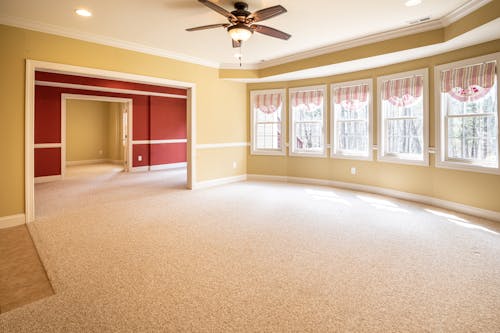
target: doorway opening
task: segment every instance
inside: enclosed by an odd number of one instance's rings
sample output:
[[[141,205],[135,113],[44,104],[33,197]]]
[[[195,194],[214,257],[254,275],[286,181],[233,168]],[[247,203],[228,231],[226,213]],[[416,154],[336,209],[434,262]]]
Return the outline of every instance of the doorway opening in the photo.
[[[54,177],[64,178],[68,167],[86,160],[91,161],[95,160],[121,163],[120,168],[127,171],[161,170],[179,166],[176,159],[171,160],[172,152],[182,152],[184,162],[180,163],[184,169],[184,188],[192,189],[195,184],[194,172],[195,168],[195,115],[195,84],[139,75],[45,62],[26,60],[26,83],[25,178],[26,223],[35,220],[35,161],[37,161],[37,152],[45,153],[56,162],[51,165]],[[60,135],[53,136],[51,141],[45,141],[35,144],[35,127],[39,125],[35,120],[35,86],[58,87],[70,92],[61,94],[61,108],[60,117],[66,117],[68,102],[94,99],[102,102],[103,96],[122,94],[125,98],[111,97],[106,103],[121,103],[120,123],[121,133],[120,139],[123,149],[122,155],[115,160],[106,149],[92,149],[93,153],[97,152],[97,157],[74,157],[68,150],[66,119],[60,119],[61,123]],[[176,90],[183,89],[183,96],[167,93],[150,92],[105,86],[86,86],[72,82],[39,82],[38,77],[39,71],[53,75],[70,76],[82,76],[88,79],[118,81],[136,86],[147,85]],[[184,130],[182,139],[162,137],[158,129],[146,130],[143,124],[155,124],[171,120],[162,117],[161,106],[164,100],[184,101],[173,104],[183,105]],[[82,90],[100,91],[91,97],[88,92],[83,92],[84,97],[77,95]],[[59,126],[58,118],[50,126]],[[133,112],[137,113],[137,121],[133,119]],[[146,109],[150,106],[156,105],[156,109]],[[131,101],[128,97],[139,95]],[[139,130],[134,134],[136,126]],[[58,167],[57,159],[61,161]],[[146,166],[140,162],[147,162]]]

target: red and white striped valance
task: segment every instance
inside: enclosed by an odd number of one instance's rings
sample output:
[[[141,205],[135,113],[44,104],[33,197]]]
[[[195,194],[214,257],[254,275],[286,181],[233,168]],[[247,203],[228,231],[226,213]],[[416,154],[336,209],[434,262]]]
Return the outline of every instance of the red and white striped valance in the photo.
[[[382,100],[388,101],[392,104],[396,106],[410,106],[419,100],[419,98],[423,95],[424,85],[424,77],[420,75],[399,79],[389,80],[383,82],[382,89]]]
[[[355,101],[366,102],[368,97],[369,88],[367,84],[361,84],[361,85],[342,87],[334,89],[334,104],[341,104],[342,102],[351,103]]]
[[[454,98],[460,101],[472,101],[480,98],[487,94],[495,82],[496,62],[489,62],[470,66],[452,69],[441,72],[441,92],[450,94]]]
[[[279,108],[282,103],[282,97],[280,93],[275,93],[277,94],[262,94],[256,95],[255,100],[255,109],[257,109],[264,113],[269,114],[273,113]]]
[[[310,91],[302,91],[292,92],[291,95],[291,100],[292,106],[305,105],[309,105],[313,104],[314,105],[319,106],[323,104],[323,101],[324,95],[322,90],[312,90]]]

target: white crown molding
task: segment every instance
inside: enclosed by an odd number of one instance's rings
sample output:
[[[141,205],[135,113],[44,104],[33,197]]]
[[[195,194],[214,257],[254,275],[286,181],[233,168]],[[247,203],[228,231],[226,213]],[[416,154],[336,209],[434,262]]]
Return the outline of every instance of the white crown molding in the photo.
[[[442,28],[443,26],[441,20],[434,20],[428,22],[393,30],[366,36],[355,39],[321,47],[270,60],[256,64],[246,64],[251,69],[262,69],[279,65],[290,62],[301,60],[339,51],[383,41],[410,35]],[[224,68],[221,64],[221,68]]]
[[[244,64],[240,67],[238,64],[220,63],[186,55],[167,50],[144,45],[139,43],[131,42],[77,30],[18,17],[4,16],[0,15],[0,24],[8,25],[62,36],[134,51],[181,61],[214,68],[227,69],[238,69],[255,70],[267,68],[285,63],[313,57],[360,46],[441,28],[455,22],[492,1],[493,0],[470,0],[463,5],[444,16],[438,19],[397,29],[374,34],[297,53],[281,57],[258,63],[248,63]]]
[[[318,48],[274,59],[259,63],[251,63],[242,65],[242,69],[252,69],[257,70],[275,66],[294,61],[301,60],[365,45],[406,36],[413,34],[425,32],[445,27],[455,22],[483,6],[493,0],[469,0],[468,2],[439,19],[432,20],[424,23],[416,24],[397,29],[369,35],[351,40],[333,44]],[[238,69],[240,66],[233,64],[221,64],[220,69]]]
[[[7,16],[0,16],[0,24],[12,26],[61,36],[119,48],[167,58],[214,68],[219,68],[219,63],[195,57],[185,55],[174,52],[137,43],[100,35],[81,31],[64,27],[23,18]]]
[[[491,2],[493,0],[470,0],[458,8],[449,13],[440,19],[444,26],[447,26],[470,14],[485,5]]]

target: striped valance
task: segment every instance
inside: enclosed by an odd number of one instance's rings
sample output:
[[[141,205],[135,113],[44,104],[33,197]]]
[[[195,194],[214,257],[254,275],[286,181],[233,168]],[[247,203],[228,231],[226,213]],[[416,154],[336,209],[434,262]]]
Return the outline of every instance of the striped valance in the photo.
[[[312,90],[310,91],[302,91],[292,92],[290,96],[291,100],[292,106],[305,105],[307,106],[312,104],[318,106],[322,105],[324,96],[323,90]]]
[[[355,101],[364,102],[368,99],[369,88],[367,84],[362,84],[360,85],[350,86],[346,87],[342,87],[334,89],[333,97],[335,104],[341,104],[342,102],[351,103]]]
[[[256,95],[255,100],[255,105],[254,103],[255,109],[256,109],[264,113],[269,114],[273,113],[281,106],[282,102],[282,97],[280,93],[276,93],[274,94],[262,94]]]
[[[424,88],[424,77],[421,75],[415,75],[415,76],[398,79],[388,80],[383,82],[382,87],[382,100],[387,101],[396,106],[410,106],[419,100],[420,97],[422,97]]]
[[[448,93],[454,98],[460,101],[472,101],[480,98],[487,94],[495,82],[496,62],[484,63],[458,68],[451,69],[441,72],[441,92]]]

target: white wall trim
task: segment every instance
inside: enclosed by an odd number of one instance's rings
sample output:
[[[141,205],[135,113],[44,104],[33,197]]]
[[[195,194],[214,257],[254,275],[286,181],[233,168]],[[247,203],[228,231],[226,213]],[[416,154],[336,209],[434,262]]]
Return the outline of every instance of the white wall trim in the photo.
[[[196,147],[198,149],[213,149],[222,148],[241,147],[246,147],[250,146],[250,142],[232,142],[228,143],[222,143],[202,144],[197,144]]]
[[[196,182],[195,174],[196,166],[196,146],[192,143],[196,142],[196,83],[185,82],[150,76],[133,74],[65,64],[47,62],[27,59],[26,61],[25,100],[25,214],[27,223],[34,221],[35,217],[34,174],[34,113],[35,71],[40,70],[63,74],[78,75],[108,79],[115,79],[133,82],[183,88],[187,89],[187,165],[187,188],[191,189]],[[131,133],[132,123],[131,118],[132,110],[129,110],[129,137],[132,138]],[[129,148],[129,156],[132,156],[132,146],[130,143]],[[131,163],[132,157],[127,160]]]
[[[73,89],[86,90],[117,93],[126,94],[138,95],[153,96],[165,97],[183,99],[187,99],[187,96],[183,95],[172,94],[152,92],[140,90],[113,88],[97,86],[77,84],[56,82],[48,81],[42,81],[36,80],[35,83],[37,86],[41,86],[56,87]]]
[[[34,148],[61,148],[62,146],[62,144],[60,143],[42,143],[40,144],[34,144]]]
[[[14,214],[16,215],[12,215],[0,217],[0,229],[12,227],[20,225],[27,223],[26,222],[25,214]]]
[[[61,180],[63,179],[62,175],[53,175],[51,176],[47,176],[35,177],[34,182],[35,184],[42,183],[50,182],[54,181]]]
[[[164,140],[136,140],[132,141],[132,144],[162,144],[181,143],[187,143],[187,139],[168,139]]]
[[[236,182],[244,181],[248,178],[246,174],[243,175],[234,176],[230,177],[220,178],[209,180],[198,182],[194,188],[192,189],[199,189],[212,187]]]
[[[165,170],[176,169],[185,168],[187,167],[187,163],[185,162],[180,162],[178,163],[174,163],[157,165],[153,165],[149,167],[149,170],[152,171]]]
[[[247,180],[284,182],[328,186],[348,189],[358,191],[367,192],[384,195],[401,199],[412,201],[443,208],[496,221],[500,221],[500,212],[492,211],[454,202],[436,198],[417,194],[390,189],[374,186],[327,180],[308,178],[281,176],[275,176],[255,174],[247,174]]]

